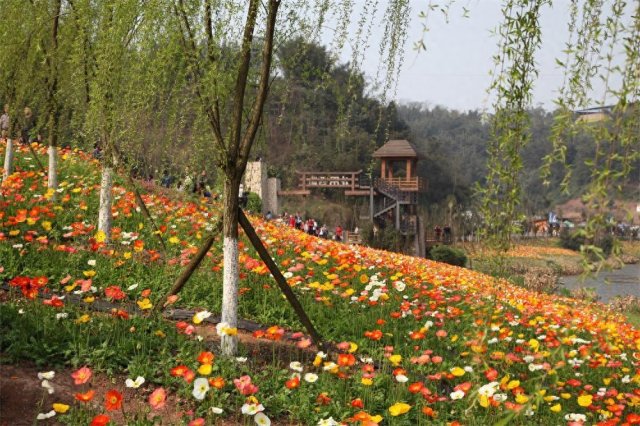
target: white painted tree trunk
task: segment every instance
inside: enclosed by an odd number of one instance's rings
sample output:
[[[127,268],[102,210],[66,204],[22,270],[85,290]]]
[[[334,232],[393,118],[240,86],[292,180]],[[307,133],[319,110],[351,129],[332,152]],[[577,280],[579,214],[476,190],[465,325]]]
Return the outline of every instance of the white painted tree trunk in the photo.
[[[238,290],[239,286],[238,265],[238,209],[239,205],[238,192],[240,184],[240,178],[234,179],[225,179],[224,186],[223,215],[223,291],[221,321],[227,323],[229,327],[236,328],[238,321]],[[221,347],[223,355],[228,356],[235,356],[237,353],[237,335],[221,337]]]
[[[57,148],[53,146],[48,146],[48,157],[49,161],[48,166],[48,188],[57,189],[58,186],[57,181]]]
[[[6,149],[4,163],[3,181],[12,173],[13,169],[13,158],[14,154],[13,145],[13,139],[7,139]]]
[[[223,244],[223,287],[222,310],[221,321],[229,324],[229,327],[236,328],[237,324],[238,290],[238,239],[225,236]],[[235,356],[237,352],[237,336],[230,336],[226,335],[221,337],[221,347],[223,355],[228,356]]]
[[[113,169],[108,166],[104,166],[102,170],[102,174],[100,192],[100,199],[98,223],[98,231],[102,231],[106,236],[106,241],[110,240],[111,227],[112,223],[112,194],[113,178],[112,180]]]

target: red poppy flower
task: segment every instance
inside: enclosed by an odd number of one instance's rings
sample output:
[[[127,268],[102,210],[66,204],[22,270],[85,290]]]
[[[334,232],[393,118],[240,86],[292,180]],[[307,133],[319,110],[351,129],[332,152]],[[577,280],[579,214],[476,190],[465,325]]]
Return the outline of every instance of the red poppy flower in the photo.
[[[107,425],[110,421],[110,417],[104,414],[99,414],[93,418],[90,424],[90,426],[102,426]]]
[[[375,330],[371,331],[365,331],[364,336],[372,340],[376,341],[380,340],[383,336],[383,334],[381,330]]]
[[[332,399],[330,398],[326,392],[321,392],[316,399],[316,402],[320,405],[326,405],[330,404]]]
[[[350,407],[362,409],[364,408],[364,403],[360,398],[353,399],[350,404],[352,406]]]
[[[285,386],[289,389],[294,389],[300,386],[300,378],[296,376],[290,379],[285,382]]]
[[[119,286],[110,286],[106,288],[105,288],[104,292],[106,297],[113,300],[120,300],[125,299],[126,295],[121,289]]]
[[[112,389],[107,392],[105,396],[105,408],[108,410],[116,410],[121,408],[122,404],[122,394],[116,390]]]
[[[204,351],[199,354],[199,355],[197,359],[199,363],[204,364],[212,364],[214,360],[215,357],[213,353],[208,351]]]
[[[187,371],[190,371],[188,367],[184,365],[180,365],[175,367],[170,370],[170,374],[175,377],[183,377]]]
[[[635,413],[632,413],[628,414],[625,420],[627,424],[633,425],[640,424],[640,414]]]
[[[111,312],[113,317],[124,319],[129,319],[129,315],[126,311],[119,309],[113,308]]]
[[[54,308],[59,308],[64,306],[64,304],[63,300],[59,298],[60,297],[54,295],[51,299],[47,299],[43,300],[43,304],[49,306],[56,307]]]
[[[426,406],[425,405],[422,409],[422,413],[430,417],[435,417],[436,412],[430,407]]]
[[[423,382],[417,382],[410,384],[408,387],[409,392],[414,393],[414,394],[417,393],[421,392],[424,387],[424,386]]]
[[[498,371],[492,368],[491,368],[487,370],[486,370],[484,374],[488,381],[494,381],[497,379],[498,375]]]

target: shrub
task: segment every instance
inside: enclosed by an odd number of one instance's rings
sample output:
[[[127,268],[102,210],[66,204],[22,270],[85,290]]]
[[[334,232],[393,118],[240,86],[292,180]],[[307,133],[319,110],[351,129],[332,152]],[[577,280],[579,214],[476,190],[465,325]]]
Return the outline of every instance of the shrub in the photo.
[[[560,235],[560,245],[564,248],[576,251],[580,251],[580,247],[583,245],[588,245],[592,243],[578,230],[578,231],[563,230]],[[601,249],[604,255],[605,256],[609,256],[612,251],[614,243],[614,238],[610,235],[605,235],[599,238],[596,238],[595,246]]]
[[[596,246],[597,246],[602,249],[605,256],[609,256],[612,252],[614,244],[614,237],[611,235],[606,235],[602,237],[597,239],[596,240]]]
[[[464,267],[467,262],[467,257],[464,251],[445,245],[439,245],[432,248],[429,253],[429,258],[436,261],[447,263],[452,265]]]
[[[575,251],[579,251],[581,246],[584,245],[586,240],[584,236],[576,232],[572,232],[572,231],[565,229],[560,233],[560,243],[561,247]]]
[[[257,194],[252,192],[248,192],[247,195],[247,201],[246,210],[247,210],[255,214],[261,214],[262,210],[262,202],[260,196]]]

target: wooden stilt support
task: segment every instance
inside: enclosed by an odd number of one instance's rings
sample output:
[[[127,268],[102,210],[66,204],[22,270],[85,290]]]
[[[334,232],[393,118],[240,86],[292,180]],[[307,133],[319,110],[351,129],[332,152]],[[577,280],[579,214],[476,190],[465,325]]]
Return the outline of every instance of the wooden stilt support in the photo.
[[[146,219],[149,221],[154,231],[154,233],[158,238],[162,246],[166,257],[166,251],[167,249],[166,244],[163,238],[160,231],[150,213],[134,181],[129,172],[127,172],[127,176],[129,183],[132,187],[137,203]]]
[[[46,174],[46,170],[45,168],[39,159],[36,152],[35,151],[32,146],[31,143],[27,143],[28,146],[31,153],[32,153],[33,157],[41,171],[41,172]]]
[[[220,233],[222,229],[222,220],[221,218],[214,224],[214,228],[211,234],[206,239],[195,255],[179,277],[175,281],[169,293],[160,300],[154,307],[154,311],[162,310],[167,301],[170,296],[178,294],[192,275],[197,269],[213,244],[216,235]]]
[[[241,209],[239,209],[238,216],[240,224],[248,238],[271,273],[301,322],[305,327],[315,344],[327,352],[328,349],[319,333],[317,332],[302,306],[283,276],[278,267],[270,255],[257,234],[255,230]]]
[[[131,170],[126,170],[125,166],[125,171],[128,183],[130,184],[133,190],[136,201],[146,219],[150,222],[155,234],[159,240],[161,244],[166,256],[166,251],[167,249],[166,244],[162,236],[160,231],[150,213],[143,199],[142,198],[137,186],[131,175]],[[119,149],[115,144],[116,143],[111,143],[111,147],[113,150],[117,159],[120,164],[124,164],[123,157]]]

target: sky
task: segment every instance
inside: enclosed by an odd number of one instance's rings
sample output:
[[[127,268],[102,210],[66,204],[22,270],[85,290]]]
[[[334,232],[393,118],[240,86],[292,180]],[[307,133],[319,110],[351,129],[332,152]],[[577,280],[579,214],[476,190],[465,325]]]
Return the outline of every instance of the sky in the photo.
[[[454,3],[448,15],[448,21],[442,13],[430,12],[426,22],[429,30],[424,36],[426,51],[414,51],[413,44],[423,36],[422,28],[425,20],[419,17],[420,11],[427,10],[428,0],[411,0],[411,15],[404,63],[397,84],[397,100],[402,103],[417,102],[433,107],[437,105],[461,111],[491,109],[491,101],[486,92],[491,83],[490,71],[493,67],[492,57],[496,54],[498,38],[490,33],[501,21],[502,16],[500,8],[502,0],[459,0]],[[539,75],[534,87],[532,106],[551,110],[564,77],[563,72],[556,64],[556,58],[565,59],[562,51],[569,36],[567,26],[569,15],[568,8],[569,0],[553,0],[554,8],[544,7],[540,20],[542,31],[542,46],[535,57],[539,67]],[[371,78],[377,74],[378,66],[378,54],[367,54],[363,64],[363,70]],[[373,29],[370,43],[374,48],[378,45],[383,33],[383,25],[379,22]],[[596,81],[594,96],[596,100],[602,100],[603,86]],[[353,20],[349,33],[355,33],[357,18]],[[349,53],[345,50],[341,55],[343,61],[349,60]],[[468,9],[468,17],[463,17],[462,5]],[[355,8],[362,5],[362,0],[357,0]]]

